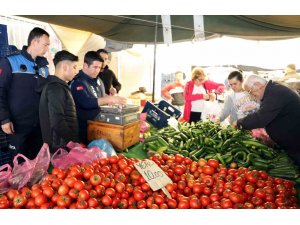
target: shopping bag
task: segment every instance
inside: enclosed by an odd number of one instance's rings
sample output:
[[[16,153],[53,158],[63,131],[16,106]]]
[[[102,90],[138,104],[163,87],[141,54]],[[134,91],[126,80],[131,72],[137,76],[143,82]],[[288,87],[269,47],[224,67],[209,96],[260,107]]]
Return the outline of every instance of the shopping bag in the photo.
[[[12,169],[10,165],[9,164],[5,164],[0,167],[0,194],[2,194],[6,192],[9,188],[10,187],[9,182],[9,178],[11,175]]]
[[[91,146],[96,146],[100,149],[107,153],[108,156],[116,155],[116,153],[113,147],[109,141],[105,139],[97,139],[95,140],[94,140],[88,144],[88,148],[93,147]]]
[[[73,158],[78,160],[78,163],[82,164],[89,163],[102,158],[107,158],[107,153],[103,151],[98,147],[97,146],[93,146],[89,148],[85,148],[77,146],[77,147],[72,148],[69,153],[68,157],[73,159]]]
[[[69,152],[67,150],[60,148],[52,155],[51,160],[51,162],[53,166],[58,168],[65,169],[69,167],[69,165],[73,164],[77,164],[79,163],[77,159],[76,158],[72,158],[69,156]]]
[[[72,142],[68,142],[67,146],[70,150],[69,152],[66,150],[62,148],[58,149],[53,155],[51,159],[51,162],[54,167],[59,167],[57,168],[65,169],[69,167],[70,165],[75,164],[81,164],[90,163],[94,161],[102,158],[106,158],[108,154],[97,146],[89,146],[89,148],[83,148],[81,144]]]
[[[213,121],[218,118],[217,117],[219,114],[221,110],[221,108],[218,102],[219,101],[204,101],[204,108],[201,114],[201,120],[211,120]]]
[[[44,143],[39,152],[36,158],[34,159],[34,163],[35,163],[33,171],[28,184],[30,186],[39,182],[47,173],[48,167],[49,169],[50,159],[50,152],[49,145],[46,143]]]
[[[69,141],[66,146],[70,149],[77,147],[81,147],[85,148],[86,146],[84,144],[75,142]]]
[[[150,126],[146,121],[147,115],[146,111],[145,113],[141,113],[140,116],[140,132],[143,133],[148,132],[146,131],[150,130]]]
[[[9,178],[9,183],[11,187],[11,188],[18,189],[19,189],[26,185],[29,181],[32,175],[35,165],[35,160],[29,160],[28,158],[21,154],[18,154],[14,157],[13,162],[13,167],[11,175]],[[18,159],[21,158],[23,159],[23,162],[19,163]]]
[[[267,133],[265,129],[263,128],[255,128],[257,129],[253,129],[252,128],[251,133],[253,137],[261,140],[267,145],[270,147],[274,147],[275,143],[270,137]]]

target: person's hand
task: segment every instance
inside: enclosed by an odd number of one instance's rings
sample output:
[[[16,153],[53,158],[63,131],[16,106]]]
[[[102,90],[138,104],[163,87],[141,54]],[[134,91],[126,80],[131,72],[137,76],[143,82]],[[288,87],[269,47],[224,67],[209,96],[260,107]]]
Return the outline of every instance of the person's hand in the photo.
[[[9,134],[13,134],[14,132],[14,127],[12,122],[7,122],[9,123],[6,123],[2,125],[1,126],[2,129],[4,133]]]
[[[115,95],[117,92],[117,90],[113,87],[111,87],[109,91],[111,95]]]
[[[203,97],[204,100],[209,100],[210,96],[208,94],[204,94]]]
[[[110,101],[109,101],[111,105],[117,104],[118,105],[125,105],[127,103],[127,99],[123,97],[117,96],[110,96]]]
[[[233,127],[236,128],[237,128],[237,121],[234,121],[232,124]]]
[[[214,93],[210,93],[209,96],[209,101],[215,101],[216,99],[216,95]]]

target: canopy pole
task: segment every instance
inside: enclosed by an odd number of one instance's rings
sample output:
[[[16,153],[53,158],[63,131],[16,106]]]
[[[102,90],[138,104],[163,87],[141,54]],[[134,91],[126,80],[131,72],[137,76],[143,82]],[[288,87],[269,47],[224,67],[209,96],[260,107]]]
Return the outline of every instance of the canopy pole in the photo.
[[[155,88],[155,80],[156,64],[156,52],[157,40],[157,36],[158,22],[157,24],[158,20],[158,15],[156,15],[155,31],[154,44],[154,56],[153,71],[153,80],[152,95],[152,101],[154,104]]]

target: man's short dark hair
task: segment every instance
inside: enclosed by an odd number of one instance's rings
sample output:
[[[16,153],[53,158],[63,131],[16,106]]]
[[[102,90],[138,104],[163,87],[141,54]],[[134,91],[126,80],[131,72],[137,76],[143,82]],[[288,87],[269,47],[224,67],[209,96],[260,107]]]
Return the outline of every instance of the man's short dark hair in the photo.
[[[228,76],[228,80],[230,80],[234,78],[235,78],[239,81],[242,82],[243,80],[243,76],[241,72],[242,71],[232,71]]]
[[[31,42],[33,39],[43,37],[41,36],[45,35],[49,37],[50,36],[48,32],[41,28],[37,27],[36,27],[29,33],[28,40],[28,46],[30,46]]]
[[[95,61],[105,62],[104,61],[99,55],[100,54],[95,51],[90,51],[86,53],[84,57],[84,63],[85,63],[89,66]]]
[[[102,53],[109,54],[108,51],[107,51],[104,49],[100,49],[96,51],[98,54]]]
[[[77,62],[78,60],[78,56],[75,55],[65,50],[63,50],[58,52],[57,52],[54,57],[53,61],[55,66],[60,62],[65,60],[73,62]]]

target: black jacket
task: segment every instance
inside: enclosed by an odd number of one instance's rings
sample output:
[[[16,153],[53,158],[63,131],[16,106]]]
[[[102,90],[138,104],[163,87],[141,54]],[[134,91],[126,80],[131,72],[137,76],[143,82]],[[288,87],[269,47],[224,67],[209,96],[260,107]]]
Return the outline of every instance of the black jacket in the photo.
[[[260,109],[255,113],[249,115],[237,121],[237,126],[248,130],[256,128],[264,128],[265,126],[267,132],[273,140],[283,148],[291,158],[295,160],[296,164],[300,165],[300,96],[295,92],[287,87],[275,82],[269,81],[266,87],[264,95],[261,104]]]
[[[113,87],[119,92],[121,88],[121,85],[118,80],[116,76],[113,71],[108,68],[108,66],[106,66],[103,71],[99,73],[98,77],[103,81],[105,88],[105,92],[108,96],[109,94],[109,90],[112,86]]]
[[[83,143],[87,144],[87,121],[92,120],[100,113],[100,109],[98,105],[98,98],[106,96],[103,83],[99,77],[95,78],[90,77],[81,70],[76,76],[71,83],[71,90],[76,106],[79,124],[79,131],[80,139]]]
[[[75,105],[70,89],[67,84],[67,83],[55,76],[48,76],[48,82],[43,86],[40,102],[39,112],[40,118],[40,123],[44,142],[48,143],[52,152],[56,151],[60,147],[64,146],[70,141],[79,142],[79,134],[77,117]]]

